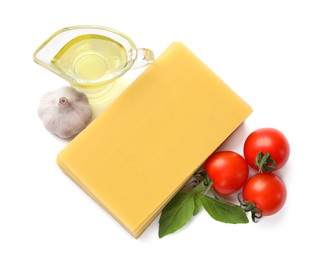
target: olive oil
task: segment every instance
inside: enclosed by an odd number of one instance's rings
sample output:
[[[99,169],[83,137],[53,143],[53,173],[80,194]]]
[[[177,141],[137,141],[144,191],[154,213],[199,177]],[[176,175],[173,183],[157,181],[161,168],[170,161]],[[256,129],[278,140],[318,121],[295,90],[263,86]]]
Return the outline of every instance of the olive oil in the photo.
[[[52,66],[66,74],[71,78],[74,79],[75,84],[79,83],[83,84],[87,83],[89,85],[110,79],[112,79],[127,65],[128,57],[125,48],[119,43],[105,36],[92,34],[87,34],[76,37],[67,43],[51,60]]]

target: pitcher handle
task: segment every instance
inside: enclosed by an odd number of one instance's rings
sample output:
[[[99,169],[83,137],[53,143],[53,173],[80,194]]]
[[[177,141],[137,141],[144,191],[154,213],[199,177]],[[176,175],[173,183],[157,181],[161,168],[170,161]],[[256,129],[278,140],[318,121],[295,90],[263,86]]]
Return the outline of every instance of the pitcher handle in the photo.
[[[138,49],[137,50],[137,58],[136,58],[134,63],[132,67],[132,69],[142,68],[143,67],[147,65],[148,65],[154,61],[154,54],[152,50],[145,48],[140,48]]]

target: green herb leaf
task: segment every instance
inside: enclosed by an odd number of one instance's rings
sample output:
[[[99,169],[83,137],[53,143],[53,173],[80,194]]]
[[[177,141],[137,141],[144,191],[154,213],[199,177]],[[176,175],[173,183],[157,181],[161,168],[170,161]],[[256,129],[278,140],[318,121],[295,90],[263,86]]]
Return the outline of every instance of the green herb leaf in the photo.
[[[220,221],[226,223],[230,223],[234,224],[239,223],[248,223],[249,221],[245,213],[240,206],[227,202],[210,197],[206,196],[202,196],[202,204],[205,209],[209,214],[211,217],[218,221]]]
[[[202,196],[195,195],[194,198],[194,207],[193,216],[197,215],[200,210],[202,206],[202,200],[201,198]]]
[[[189,221],[193,214],[195,206],[195,202],[194,195],[191,193],[180,192],[169,202],[163,210],[161,216],[159,220],[159,237],[161,238],[168,234],[173,233],[181,228]]]

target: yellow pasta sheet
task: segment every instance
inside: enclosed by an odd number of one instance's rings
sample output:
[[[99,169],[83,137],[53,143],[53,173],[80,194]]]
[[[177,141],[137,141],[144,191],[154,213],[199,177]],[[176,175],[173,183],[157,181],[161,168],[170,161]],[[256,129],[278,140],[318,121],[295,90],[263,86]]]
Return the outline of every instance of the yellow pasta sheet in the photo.
[[[251,107],[233,91],[212,71],[187,48],[181,43],[175,42],[166,49],[108,108],[58,154],[57,162],[61,169],[71,178],[137,239],[168,202],[202,164],[205,160],[249,115],[252,111]]]

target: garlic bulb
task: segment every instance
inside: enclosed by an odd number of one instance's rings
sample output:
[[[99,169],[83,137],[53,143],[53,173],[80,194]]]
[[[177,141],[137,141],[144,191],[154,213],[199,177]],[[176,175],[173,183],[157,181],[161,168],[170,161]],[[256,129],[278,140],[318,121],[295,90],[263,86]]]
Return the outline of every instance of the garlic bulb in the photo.
[[[63,87],[58,90],[46,93],[41,99],[40,104],[38,108],[38,115],[43,122],[46,129],[50,132],[62,138],[69,138],[74,136],[79,133],[90,123],[92,116],[92,112],[88,102],[88,99],[85,94],[78,91],[72,87]]]

